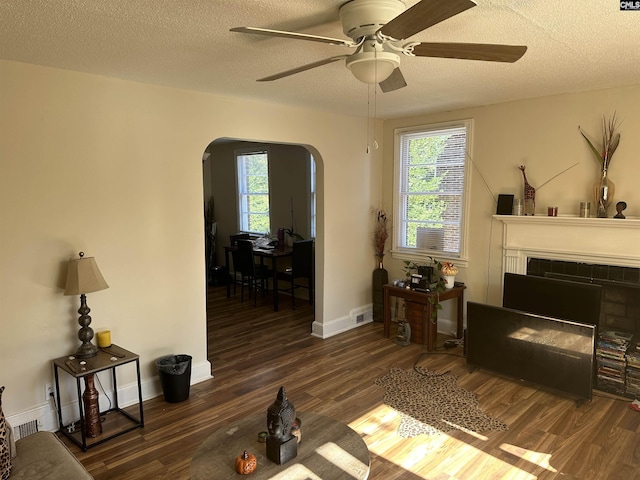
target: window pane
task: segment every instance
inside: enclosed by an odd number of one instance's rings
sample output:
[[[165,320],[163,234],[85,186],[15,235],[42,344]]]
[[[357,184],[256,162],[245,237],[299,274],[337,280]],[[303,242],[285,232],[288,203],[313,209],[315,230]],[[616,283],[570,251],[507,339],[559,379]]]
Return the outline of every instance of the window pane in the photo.
[[[270,230],[269,201],[268,152],[260,151],[250,153],[236,154],[238,173],[238,195],[239,217],[240,230],[258,233],[264,233]]]

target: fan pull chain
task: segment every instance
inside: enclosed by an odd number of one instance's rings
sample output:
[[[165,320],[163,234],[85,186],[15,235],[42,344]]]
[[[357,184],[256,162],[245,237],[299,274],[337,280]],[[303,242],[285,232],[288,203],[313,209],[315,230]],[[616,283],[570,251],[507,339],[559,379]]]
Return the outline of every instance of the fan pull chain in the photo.
[[[366,129],[367,133],[366,148],[366,153],[369,154],[370,152],[370,131],[371,127],[370,122],[370,97],[371,97],[370,93],[371,85],[367,83],[367,116]]]
[[[367,97],[367,146],[366,153],[369,154],[370,152],[370,133],[373,128],[373,148],[377,150],[379,148],[377,140],[375,134],[375,121],[377,114],[377,94],[376,83],[368,84]],[[373,116],[373,120],[371,117],[371,109],[370,105],[371,91],[372,87],[374,91],[373,98],[374,96]],[[374,72],[375,78],[377,81],[377,68],[378,64],[377,59],[377,49],[374,52],[374,61],[375,59]]]
[[[378,150],[378,145],[375,132],[376,131],[375,126],[375,121],[377,117],[377,83],[374,83],[372,87],[374,91],[374,104],[373,125],[373,129],[374,149]],[[377,68],[378,64],[377,57],[377,49],[375,52],[375,80],[377,81],[378,76]]]

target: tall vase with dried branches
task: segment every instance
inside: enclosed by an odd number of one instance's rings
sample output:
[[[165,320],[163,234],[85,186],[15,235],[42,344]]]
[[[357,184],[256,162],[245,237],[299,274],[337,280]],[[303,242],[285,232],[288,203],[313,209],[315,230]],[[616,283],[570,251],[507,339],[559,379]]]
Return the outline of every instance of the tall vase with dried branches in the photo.
[[[388,217],[385,211],[381,209],[376,209],[372,211],[375,218],[375,225],[372,239],[374,250],[378,263],[377,268],[373,271],[372,278],[372,287],[373,317],[374,321],[382,322],[384,318],[383,301],[383,291],[382,286],[388,283],[388,272],[384,267],[383,260],[387,242],[389,235]]]
[[[602,122],[602,146],[600,149],[596,147],[580,126],[578,127],[581,134],[585,139],[599,164],[600,168],[598,181],[594,184],[594,198],[597,218],[606,218],[608,215],[608,210],[613,201],[615,190],[615,185],[610,179],[608,175],[611,159],[619,144],[620,138],[620,133],[616,132],[618,126],[615,113],[607,120],[603,115]]]

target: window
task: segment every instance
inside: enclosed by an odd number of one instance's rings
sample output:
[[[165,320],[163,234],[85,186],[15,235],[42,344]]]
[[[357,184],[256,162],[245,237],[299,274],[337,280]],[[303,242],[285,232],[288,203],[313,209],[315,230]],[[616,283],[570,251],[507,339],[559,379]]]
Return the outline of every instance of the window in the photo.
[[[312,154],[309,154],[310,158],[310,194],[311,196],[310,201],[311,213],[310,211],[311,221],[311,237],[316,239],[316,221],[317,217],[316,210],[316,163],[314,158]]]
[[[438,258],[465,258],[464,242],[465,190],[467,175],[467,153],[469,149],[471,121],[452,123],[396,131],[396,173],[394,187],[394,252],[408,254],[412,257],[431,256]]]
[[[261,234],[270,231],[269,190],[269,177],[268,154],[267,150],[236,153],[239,205],[239,223],[241,231],[257,233]]]

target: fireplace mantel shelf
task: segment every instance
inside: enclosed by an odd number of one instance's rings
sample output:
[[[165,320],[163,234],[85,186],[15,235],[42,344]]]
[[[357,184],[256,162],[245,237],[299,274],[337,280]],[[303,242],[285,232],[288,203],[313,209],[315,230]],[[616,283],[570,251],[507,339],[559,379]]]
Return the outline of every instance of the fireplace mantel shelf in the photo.
[[[542,215],[535,216],[494,215],[493,218],[503,223],[503,272],[526,274],[528,258],[537,258],[603,265],[640,268],[640,252],[637,247],[640,230],[640,218],[636,217],[623,219],[605,218],[585,218],[571,215],[552,217]]]
[[[593,217],[587,218],[569,215],[562,215],[555,217],[541,215],[535,216],[496,215],[492,216],[506,224],[554,225],[595,227],[600,228],[604,227],[609,228],[617,228],[640,229],[640,218],[636,217],[628,217],[624,219],[604,218],[595,218]]]

